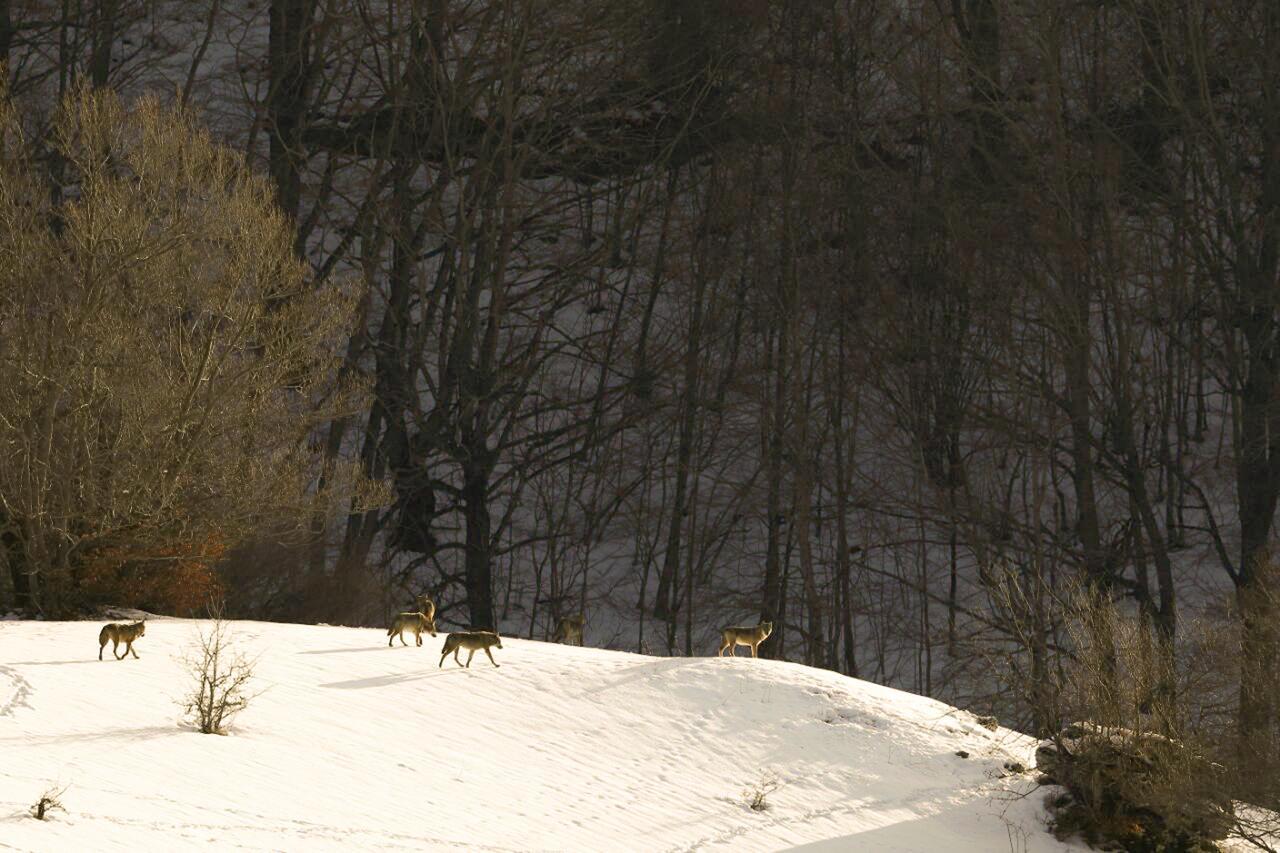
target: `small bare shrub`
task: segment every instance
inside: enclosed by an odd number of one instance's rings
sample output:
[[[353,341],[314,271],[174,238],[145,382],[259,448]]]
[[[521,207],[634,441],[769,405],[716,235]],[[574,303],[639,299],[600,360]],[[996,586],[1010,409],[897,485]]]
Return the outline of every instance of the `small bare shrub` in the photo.
[[[243,710],[256,695],[249,692],[248,685],[254,675],[254,662],[230,648],[228,626],[221,603],[211,603],[208,608],[211,624],[208,630],[200,630],[196,647],[183,661],[195,682],[194,688],[184,701],[184,711],[203,734],[225,734],[231,717]]]
[[[66,811],[60,799],[67,789],[65,785],[60,787],[50,786],[30,809],[31,815],[39,820],[46,820],[50,813],[55,810]]]
[[[748,805],[752,810],[760,812],[768,810],[770,806],[767,800],[767,796],[777,789],[781,784],[775,773],[769,772],[764,772],[757,781],[747,786],[743,791],[743,795]]]

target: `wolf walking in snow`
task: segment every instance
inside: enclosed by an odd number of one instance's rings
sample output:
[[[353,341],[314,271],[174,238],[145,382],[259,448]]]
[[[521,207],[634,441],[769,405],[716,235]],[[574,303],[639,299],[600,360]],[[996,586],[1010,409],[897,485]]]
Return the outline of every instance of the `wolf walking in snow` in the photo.
[[[441,668],[446,657],[452,652],[457,663],[462,666],[459,656],[459,649],[469,649],[469,655],[465,666],[469,667],[476,650],[483,650],[495,667],[499,666],[493,658],[490,651],[490,647],[502,648],[500,637],[495,632],[485,631],[457,631],[449,634],[444,642],[440,666]]]
[[[773,628],[773,622],[762,622],[754,627],[729,627],[722,630],[722,643],[719,650],[718,656],[722,656],[725,650],[729,648],[731,656],[736,656],[735,651],[737,645],[750,646],[753,657],[757,657],[758,646],[770,636]]]
[[[553,642],[564,643],[572,643],[582,646],[585,619],[584,615],[580,614],[575,616],[564,616],[559,619],[553,638]]]
[[[131,653],[135,658],[139,658],[132,645],[133,641],[145,635],[145,619],[134,623],[110,623],[102,627],[99,636],[100,647],[99,660],[103,660],[103,650],[109,640],[113,645],[113,653],[118,661]],[[117,654],[118,645],[125,642],[125,653]]]
[[[414,634],[417,647],[423,644],[421,634],[425,631],[433,637],[437,636],[435,623],[433,618],[434,608],[432,608],[432,613],[416,612],[403,612],[396,615],[387,631],[389,639],[387,646],[391,647],[396,636],[401,639],[402,645],[407,646],[402,634],[406,629]]]

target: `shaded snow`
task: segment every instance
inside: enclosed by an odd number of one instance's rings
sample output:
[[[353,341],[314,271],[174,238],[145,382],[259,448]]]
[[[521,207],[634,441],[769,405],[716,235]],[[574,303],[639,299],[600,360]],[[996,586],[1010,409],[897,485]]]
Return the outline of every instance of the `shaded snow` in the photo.
[[[0,622],[0,849],[224,849],[691,850],[695,849],[852,851],[1048,851],[1069,849],[1045,832],[1042,799],[1025,774],[1010,774],[1003,762],[1031,763],[1032,739],[1007,730],[987,731],[966,714],[936,701],[800,665],[739,657],[674,659],[505,639],[496,670],[479,652],[469,670],[437,666],[443,635],[417,647],[387,649],[385,632],[366,629],[232,622],[232,640],[258,660],[256,686],[264,690],[225,737],[200,735],[179,724],[179,701],[188,679],[179,662],[195,638],[197,622],[157,618],[136,645],[141,660],[97,661],[98,623]],[[65,812],[39,823],[25,812],[51,783],[68,784]],[[743,790],[772,772],[781,782],[763,813],[748,809]]]

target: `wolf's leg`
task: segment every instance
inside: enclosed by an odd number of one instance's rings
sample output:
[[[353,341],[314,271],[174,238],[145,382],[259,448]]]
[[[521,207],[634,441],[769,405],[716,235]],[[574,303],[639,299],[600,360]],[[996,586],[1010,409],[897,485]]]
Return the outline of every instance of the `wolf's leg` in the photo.
[[[491,662],[495,667],[499,666],[493,658],[490,651],[487,647],[483,649]]]

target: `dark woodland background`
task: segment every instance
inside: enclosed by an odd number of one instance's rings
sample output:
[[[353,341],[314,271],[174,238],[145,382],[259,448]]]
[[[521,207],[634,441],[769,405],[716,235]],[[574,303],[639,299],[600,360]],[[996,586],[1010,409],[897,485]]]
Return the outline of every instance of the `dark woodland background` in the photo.
[[[1102,674],[1141,707],[1172,696],[1184,725],[1250,757],[1254,782],[1280,775],[1280,586],[1270,560],[1280,479],[1280,6],[1270,0],[904,0],[204,0],[0,1],[0,50],[11,106],[4,133],[6,244],[0,243],[0,607],[57,618],[116,603],[186,615],[219,590],[236,617],[375,625],[428,591],[444,621],[546,639],[560,616],[586,612],[588,644],[669,654],[709,654],[723,624],[768,618],[777,628],[761,652],[929,694],[1047,733],[1072,709],[1072,675],[1098,636],[1088,615],[1111,606],[1159,673],[1152,681],[1116,676],[1124,656],[1106,655]]]

